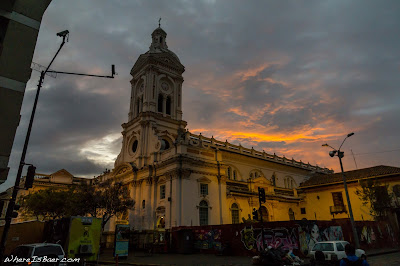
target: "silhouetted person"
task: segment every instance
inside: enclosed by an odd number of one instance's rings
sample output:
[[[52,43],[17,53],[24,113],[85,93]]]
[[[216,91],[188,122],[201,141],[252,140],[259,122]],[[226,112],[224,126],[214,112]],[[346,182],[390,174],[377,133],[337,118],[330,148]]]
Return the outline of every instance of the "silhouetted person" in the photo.
[[[347,256],[347,258],[343,258],[340,262],[340,266],[348,266],[352,265],[357,266],[369,266],[368,262],[366,260],[359,258],[355,255],[355,248],[353,245],[349,244],[345,246],[345,252]]]

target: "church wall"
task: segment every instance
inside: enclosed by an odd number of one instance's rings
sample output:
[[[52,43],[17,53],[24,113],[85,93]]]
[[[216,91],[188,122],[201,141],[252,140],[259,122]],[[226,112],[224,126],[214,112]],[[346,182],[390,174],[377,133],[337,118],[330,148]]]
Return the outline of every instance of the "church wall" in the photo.
[[[252,196],[250,192],[257,191],[257,186],[264,187],[270,198],[265,205],[268,210],[270,220],[289,220],[288,210],[291,206],[297,217],[298,208],[291,203],[276,200],[275,192],[282,199],[288,196],[298,201],[297,194],[285,189],[276,190],[272,185],[272,176],[274,175],[277,187],[285,187],[285,180],[290,176],[295,182],[296,188],[311,171],[319,171],[318,167],[263,152],[257,151],[199,135],[191,134],[186,128],[186,122],[182,120],[182,88],[184,67],[177,56],[169,50],[166,41],[166,33],[160,26],[152,34],[152,41],[149,51],[141,55],[132,68],[130,113],[128,122],[123,124],[123,146],[115,164],[116,170],[121,165],[131,165],[133,173],[128,177],[123,177],[127,183],[133,181],[131,196],[136,200],[135,209],[130,212],[129,220],[136,230],[154,229],[158,218],[164,215],[165,227],[196,226],[200,224],[199,207],[201,201],[206,200],[208,208],[208,225],[232,224],[231,206],[234,201],[239,207],[239,222],[251,215],[253,208],[259,208],[256,194]],[[233,194],[227,195],[226,170],[229,165],[238,172],[236,180],[244,182],[231,182]],[[201,183],[208,185],[208,195],[201,195],[200,188]],[[248,183],[252,171],[257,171],[262,175]],[[170,115],[166,112],[166,97],[171,96]],[[165,187],[165,199],[160,199],[160,187],[163,183]],[[132,151],[134,140],[138,141],[136,152]],[[161,113],[158,97],[163,95]],[[143,209],[143,199],[146,203]]]
[[[195,213],[196,209],[196,206],[198,203],[195,198],[194,195],[196,191],[196,184],[194,184],[198,182],[191,180],[193,179],[182,179],[182,184],[184,188],[182,191],[182,199],[181,203],[182,213],[182,217],[181,221],[183,226],[188,226],[195,225],[197,221]]]
[[[237,180],[242,181],[247,181],[250,177],[250,172],[254,170],[260,171],[266,179],[272,182],[272,176],[275,172],[276,182],[277,187],[285,187],[284,179],[287,177],[291,177],[295,182],[295,187],[298,187],[301,182],[303,182],[308,172],[304,172],[304,174],[300,174],[298,170],[291,167],[278,165],[275,163],[271,164],[271,162],[266,161],[262,161],[258,159],[253,158],[242,155],[230,155],[225,152],[223,158],[223,162],[227,169],[228,165],[229,166],[237,170],[239,175]],[[231,159],[225,159],[226,157]]]
[[[232,224],[232,214],[231,207],[233,203],[237,204],[239,208],[239,223],[243,223],[242,218],[248,219],[248,214],[251,214],[252,208],[249,204],[248,198],[242,197],[226,197],[226,204],[224,210],[225,215],[224,224]]]

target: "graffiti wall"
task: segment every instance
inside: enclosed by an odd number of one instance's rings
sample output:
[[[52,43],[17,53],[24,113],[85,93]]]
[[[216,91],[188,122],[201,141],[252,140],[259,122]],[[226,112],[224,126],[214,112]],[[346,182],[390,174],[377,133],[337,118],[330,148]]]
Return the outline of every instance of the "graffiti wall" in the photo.
[[[398,245],[398,241],[392,228],[389,224],[375,223],[363,223],[356,226],[359,239],[360,243],[363,247],[379,247],[386,244]]]
[[[329,226],[327,227],[319,226],[315,223],[304,223],[298,226],[298,232],[300,247],[301,252],[306,255],[312,248],[316,242],[323,241],[344,240],[343,236],[343,232],[341,226]]]
[[[268,228],[264,228],[263,232],[264,234],[264,247],[270,246],[275,248],[281,246],[285,249],[298,249],[298,242],[296,230],[295,228],[273,228],[275,229]],[[253,226],[245,226],[240,232],[242,242],[247,250],[251,250],[255,249],[259,251],[262,250],[262,228],[253,228]]]
[[[196,249],[211,249],[220,250],[221,248],[221,229],[196,229],[198,230],[194,230],[195,237],[195,241],[194,245]]]
[[[314,221],[304,220],[298,221],[268,222],[264,223],[264,229],[262,234],[261,223],[248,223],[221,225],[188,227],[175,228],[171,233],[177,232],[182,229],[191,230],[194,235],[194,247],[198,250],[211,253],[216,252],[221,252],[233,255],[253,255],[258,253],[262,248],[262,236],[264,236],[264,246],[276,247],[281,246],[288,250],[292,249],[295,254],[302,257],[307,255],[316,242],[322,241],[345,240],[351,243],[354,241],[351,226],[349,219],[336,219],[333,221]],[[371,248],[382,247],[398,247],[398,234],[388,222],[384,221],[374,221],[366,222],[357,220],[356,225],[360,241],[361,248],[367,250]]]

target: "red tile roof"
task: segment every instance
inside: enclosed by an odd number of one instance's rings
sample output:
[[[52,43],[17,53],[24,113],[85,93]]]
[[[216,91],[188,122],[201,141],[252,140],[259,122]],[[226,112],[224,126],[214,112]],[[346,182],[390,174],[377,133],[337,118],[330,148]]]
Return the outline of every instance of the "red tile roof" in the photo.
[[[396,174],[400,175],[400,168],[398,167],[380,165],[372,167],[356,170],[348,171],[344,172],[347,180],[349,181],[353,180],[357,180],[363,178],[373,177],[385,175],[396,175]],[[305,182],[301,183],[300,188],[304,187],[320,185],[324,185],[343,181],[341,172],[338,173],[330,174],[324,174],[318,173],[312,176]]]

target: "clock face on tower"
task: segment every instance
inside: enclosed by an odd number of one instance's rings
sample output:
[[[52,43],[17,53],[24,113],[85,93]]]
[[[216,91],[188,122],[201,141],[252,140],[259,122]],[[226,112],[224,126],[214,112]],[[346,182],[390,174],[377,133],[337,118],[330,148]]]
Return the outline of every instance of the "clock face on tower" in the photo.
[[[169,90],[169,85],[165,82],[164,81],[161,85],[162,90],[166,92],[167,91]]]

